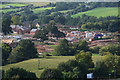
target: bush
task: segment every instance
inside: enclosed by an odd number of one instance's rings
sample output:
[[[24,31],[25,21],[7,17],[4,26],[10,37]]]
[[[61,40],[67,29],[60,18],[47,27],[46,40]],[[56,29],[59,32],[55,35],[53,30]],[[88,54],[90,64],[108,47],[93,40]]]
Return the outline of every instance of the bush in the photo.
[[[116,55],[120,56],[120,45],[118,44],[112,44],[108,45],[104,47],[103,47],[99,50],[99,54],[103,56],[105,54],[103,53],[109,52],[113,54],[117,54]]]
[[[13,79],[17,80],[15,79],[20,80],[27,79],[31,80],[35,80],[37,78],[35,74],[35,73],[30,72],[25,70],[21,68],[10,68],[10,69],[4,72],[3,76],[3,80],[9,79],[8,80]]]
[[[60,71],[56,69],[45,69],[42,73],[40,77],[41,80],[50,80],[48,79],[52,80],[50,79],[55,80],[61,80],[62,76],[62,75],[61,71]]]

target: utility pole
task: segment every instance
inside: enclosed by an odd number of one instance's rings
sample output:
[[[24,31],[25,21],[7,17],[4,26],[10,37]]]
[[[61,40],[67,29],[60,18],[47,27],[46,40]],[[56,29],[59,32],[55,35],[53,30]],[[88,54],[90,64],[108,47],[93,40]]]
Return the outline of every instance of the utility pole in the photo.
[[[38,69],[40,69],[40,59],[38,59]]]
[[[110,80],[111,73],[110,75],[109,73],[109,80]]]
[[[116,79],[116,70],[114,70],[114,79]]]

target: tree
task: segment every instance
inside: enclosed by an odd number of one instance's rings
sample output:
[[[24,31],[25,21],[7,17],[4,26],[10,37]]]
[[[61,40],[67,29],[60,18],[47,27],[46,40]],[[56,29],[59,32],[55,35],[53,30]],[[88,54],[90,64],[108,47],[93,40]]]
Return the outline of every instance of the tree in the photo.
[[[94,63],[92,61],[92,54],[90,52],[86,52],[82,51],[81,52],[75,55],[75,58],[78,62],[83,61],[90,67],[88,68],[93,68],[94,67]]]
[[[11,20],[12,20],[14,25],[20,25],[21,24],[20,20],[20,16],[16,15],[12,16]]]
[[[2,47],[2,65],[3,65],[7,64],[7,59],[9,56],[11,52],[12,48],[7,44],[4,44],[3,42]]]
[[[50,80],[52,79],[55,80],[53,79],[57,80],[61,80],[63,76],[62,75],[61,71],[60,71],[57,69],[45,69],[42,73],[40,77],[40,78],[44,80],[47,80],[51,79]]]
[[[65,39],[61,40],[60,39],[60,44],[55,48],[55,52],[56,54],[55,55],[61,56],[65,56],[70,55],[69,50],[69,45],[67,40]]]
[[[48,22],[50,23],[47,25],[47,31],[55,35],[53,36],[55,37],[65,37],[65,34],[59,31],[58,30],[57,25],[56,27],[55,22],[56,21],[52,20]]]
[[[31,72],[24,70],[26,69],[20,68],[11,68],[9,69],[3,73],[3,80],[10,79],[16,79],[14,80],[18,79],[17,80],[29,79],[30,80],[37,79],[36,75],[34,75],[36,74]]]
[[[118,44],[112,44],[105,46],[100,49],[99,52],[100,55],[103,55],[107,52],[109,52],[113,54],[120,55],[120,45]]]
[[[107,78],[107,77],[110,73],[109,74],[109,69],[103,61],[100,62],[99,60],[97,63],[96,61],[96,66],[94,71],[94,75],[96,79],[101,78],[102,79],[103,77],[103,79]]]
[[[118,73],[116,74],[120,76],[120,57],[116,55],[110,54],[106,55],[105,55],[103,59],[104,62],[111,72],[114,71],[114,73]],[[115,72],[115,70],[116,70],[116,71]]]
[[[12,50],[11,54],[8,59],[10,63],[11,62],[17,62],[25,60],[32,58],[38,57],[37,56],[37,51],[35,47],[33,42],[31,40],[27,39],[23,40],[21,40],[18,45],[17,47]]]
[[[88,71],[88,65],[83,61],[77,62],[79,61],[74,60],[70,60],[64,63],[60,63],[58,66],[58,69],[61,70],[64,76],[64,78],[65,80],[69,79],[73,79],[71,80],[76,79],[85,79],[86,78],[85,74],[86,75]]]
[[[33,37],[35,38],[39,38],[43,41],[48,39],[46,35],[47,35],[47,31],[45,30],[41,30],[37,32]]]
[[[2,30],[3,34],[8,35],[6,34],[12,33],[12,28],[10,27],[11,21],[10,19],[5,18],[4,20],[3,18],[2,25]]]
[[[74,45],[76,48],[75,49],[77,52],[78,53],[83,50],[86,51],[90,50],[89,49],[88,44],[85,40],[80,40],[79,42],[74,44]]]
[[[65,17],[62,15],[57,15],[59,16],[55,17],[55,21],[59,23],[64,25],[65,23]]]
[[[28,14],[32,14],[33,12],[29,7],[25,7],[24,10],[23,14],[28,15]]]

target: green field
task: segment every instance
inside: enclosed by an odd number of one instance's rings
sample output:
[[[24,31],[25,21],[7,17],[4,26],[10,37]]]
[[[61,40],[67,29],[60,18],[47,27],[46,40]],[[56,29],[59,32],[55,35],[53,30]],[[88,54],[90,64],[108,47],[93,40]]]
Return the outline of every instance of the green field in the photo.
[[[49,7],[45,8],[41,8],[33,9],[33,12],[36,13],[40,13],[44,11],[45,10],[54,8],[56,7]]]
[[[10,11],[16,11],[21,9],[3,9],[5,10],[0,10],[0,12],[2,12],[6,13]]]
[[[113,16],[117,16],[118,14],[118,7],[107,7],[109,8],[105,7],[100,7],[102,8],[95,8],[95,9],[84,12],[81,12],[77,14],[70,16],[74,18],[80,16],[80,17],[84,14],[88,15],[89,16],[94,16],[98,18],[100,17]]]
[[[2,4],[2,8],[6,8],[4,7],[9,5],[15,7],[15,6],[18,7],[23,6],[27,6],[28,4],[16,3],[12,3],[8,4]]]
[[[10,64],[2,67],[3,70],[6,70],[12,67],[18,67],[23,68],[29,71],[36,73],[36,74],[39,79],[40,75],[45,68],[57,68],[57,67],[59,63],[68,61],[70,59],[74,59],[74,56],[50,56],[45,58],[40,58],[32,59],[28,60],[13,64]],[[93,56],[93,61],[95,62],[102,59],[101,56]],[[43,69],[42,70],[38,70],[38,59],[40,59],[40,64]]]

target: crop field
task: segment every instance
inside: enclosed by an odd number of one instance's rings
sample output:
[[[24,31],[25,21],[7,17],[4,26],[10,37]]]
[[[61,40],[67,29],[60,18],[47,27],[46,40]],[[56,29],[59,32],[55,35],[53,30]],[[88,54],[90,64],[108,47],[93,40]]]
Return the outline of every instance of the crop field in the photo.
[[[39,13],[44,11],[45,10],[54,8],[56,7],[49,7],[45,8],[41,8],[33,9],[34,14],[35,13]]]
[[[3,70],[6,70],[12,67],[18,67],[23,68],[29,71],[34,72],[37,76],[39,79],[40,75],[44,69],[49,68],[57,68],[58,64],[62,62],[65,62],[71,59],[74,59],[76,57],[72,56],[48,56],[50,57],[42,58],[37,58],[24,61],[18,63],[10,64],[7,65],[2,67]],[[102,57],[100,56],[93,56],[92,59],[93,57],[93,62],[95,62],[102,59]],[[40,59],[40,64],[41,68],[44,68],[40,70],[38,68],[38,59]]]
[[[101,17],[114,16],[118,16],[118,7],[103,7],[99,8],[95,8],[95,9],[84,12],[81,12],[77,14],[70,16],[74,18],[80,16],[80,17],[84,14],[88,15],[89,16],[94,16],[98,18]]]

